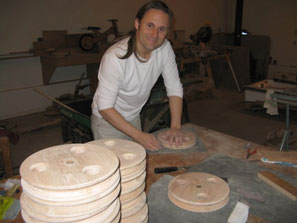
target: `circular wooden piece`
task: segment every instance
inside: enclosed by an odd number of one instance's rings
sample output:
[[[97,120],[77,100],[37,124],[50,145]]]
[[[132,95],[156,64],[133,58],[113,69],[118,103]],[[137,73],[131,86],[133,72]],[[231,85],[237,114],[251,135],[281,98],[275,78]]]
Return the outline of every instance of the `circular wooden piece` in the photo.
[[[146,169],[146,159],[144,160],[140,163],[139,164],[132,167],[128,168],[124,170],[120,170],[120,172],[122,180],[125,179],[130,179],[128,178],[132,179],[136,177],[137,177],[138,174],[144,172],[142,171]]]
[[[25,181],[36,187],[47,189],[59,190],[68,189],[74,189],[89,186],[103,181],[115,173],[119,166],[119,161],[116,155],[108,149],[98,146],[83,144],[66,144],[47,148],[37,152],[28,157],[22,164],[20,168],[20,175]]]
[[[177,206],[183,209],[194,212],[202,212],[200,213],[206,212],[210,212],[218,210],[225,206],[228,202],[229,201],[229,197],[226,197],[226,199],[220,202],[210,205],[193,205],[182,202],[179,201],[175,199],[172,195],[168,193],[168,196],[171,201]]]
[[[121,182],[124,183],[132,180],[138,177],[143,174],[146,170],[146,169],[145,165],[142,169],[140,169],[133,173],[133,176],[132,174],[124,176],[121,176]]]
[[[33,186],[28,183],[23,179],[20,180],[22,185],[23,191],[31,197],[34,197],[42,200],[55,201],[73,201],[72,205],[73,204],[78,204],[76,201],[90,198],[94,196],[96,197],[100,194],[101,198],[108,194],[116,188],[120,181],[120,175],[118,170],[112,176],[105,180],[99,183],[89,186],[78,189],[58,190],[51,190],[38,188]]]
[[[126,204],[122,205],[121,206],[121,214],[122,218],[126,218],[135,214],[141,210],[146,203],[146,195],[144,191],[140,196]]]
[[[194,133],[190,131],[184,130],[182,130],[182,131],[184,135],[184,140],[185,140],[181,145],[177,146],[175,145],[177,144],[170,144],[168,140],[167,135],[166,136],[168,130],[167,130],[160,132],[157,136],[157,137],[159,141],[162,145],[164,147],[170,149],[187,149],[193,147],[196,143],[196,137]]]
[[[120,139],[100,139],[102,140],[97,140],[86,143],[89,144],[101,146],[103,146],[110,149],[112,151],[117,155],[120,161],[120,170],[122,171],[128,168],[135,166],[143,161],[146,157],[146,152],[144,148],[139,144],[128,140]]]
[[[121,223],[141,223],[145,221],[148,216],[148,207],[146,203],[143,208],[138,212],[134,215],[130,216],[126,218],[122,218],[121,221]]]
[[[64,206],[55,206],[43,204],[38,203],[34,201],[24,193],[22,193],[20,200],[21,205],[23,209],[27,209],[29,208],[35,213],[50,217],[55,217],[59,218],[63,217],[67,218],[71,217],[82,216],[81,212],[84,215],[94,215],[102,211],[106,208],[118,197],[120,190],[120,184],[118,184],[117,188],[109,194],[101,199],[96,200],[92,202],[89,202],[84,204]],[[83,216],[82,219],[84,218]]]
[[[33,216],[24,209],[21,210],[21,212],[22,216],[26,223],[46,223],[50,222],[55,223],[64,222],[64,223],[68,222],[75,223],[111,223],[116,222],[115,220],[117,219],[120,212],[120,203],[118,199],[116,199],[110,206],[103,211],[97,214],[81,220],[78,220],[74,218],[46,218],[46,220],[42,220],[38,218],[40,217],[44,219],[45,218],[44,216],[36,215]]]
[[[121,195],[124,194],[126,194],[132,191],[133,191],[145,182],[146,172],[143,172],[143,174],[136,178],[130,181],[123,183],[121,183]]]
[[[130,192],[125,194],[121,194],[119,198],[122,206],[123,205],[124,205],[128,203],[136,198],[144,191],[145,187],[145,182],[143,182],[139,187],[134,190]]]
[[[177,176],[171,180],[168,186],[168,194],[169,198],[172,202],[178,206],[190,207],[192,211],[193,210],[192,206],[200,206],[204,207],[209,211],[211,211],[211,206],[216,209],[223,206],[228,202],[230,190],[228,185],[225,181],[218,177],[210,174],[204,173],[194,172],[192,173],[187,173]]]

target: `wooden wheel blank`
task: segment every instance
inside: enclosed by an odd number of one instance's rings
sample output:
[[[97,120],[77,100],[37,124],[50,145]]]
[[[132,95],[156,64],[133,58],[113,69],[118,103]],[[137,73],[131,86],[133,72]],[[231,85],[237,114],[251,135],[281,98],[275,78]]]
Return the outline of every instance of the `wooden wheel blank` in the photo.
[[[55,190],[72,189],[80,188],[92,185],[103,181],[115,173],[119,165],[119,161],[116,155],[112,152],[104,147],[84,144],[66,144],[68,145],[63,145],[46,148],[29,156],[22,164],[20,168],[20,175],[25,181],[36,187]]]
[[[20,200],[22,208],[27,209],[29,208],[32,209],[32,212],[36,212],[42,215],[50,217],[60,217],[60,218],[64,217],[66,218],[80,216],[83,212],[83,215],[93,215],[104,210],[106,208],[118,197],[120,190],[120,184],[119,184],[116,189],[109,194],[102,198],[94,201],[83,204],[76,205],[62,206],[57,206],[54,201],[53,204],[56,205],[56,206],[37,203],[29,197],[24,193],[22,193]]]
[[[79,204],[78,202],[81,200],[93,198],[93,197],[98,198],[98,196],[103,197],[108,194],[116,188],[120,181],[120,175],[118,171],[110,177],[104,181],[93,185],[77,189],[67,190],[50,190],[38,188],[33,186],[28,183],[23,179],[20,180],[22,185],[23,191],[31,197],[33,197],[44,200],[51,201],[57,201],[55,202],[64,201],[73,201],[72,205],[75,204]],[[85,203],[88,201],[84,202]]]
[[[167,131],[169,130],[165,130],[165,131],[160,132],[157,137],[159,141],[162,145],[164,147],[170,149],[187,149],[193,147],[196,143],[196,137],[194,133],[190,131],[182,130],[182,131],[184,135],[184,140],[185,140],[182,145],[176,146],[176,144],[171,144],[170,145],[169,140],[167,137]]]
[[[178,176],[171,180],[168,186],[168,196],[171,201],[176,205],[182,208],[192,211],[202,212],[216,210],[224,206],[228,202],[230,190],[228,185],[225,181],[218,177],[210,174],[194,172],[195,173],[188,173],[182,174]]]
[[[146,172],[143,172],[143,174],[136,178],[132,180],[121,184],[121,195],[126,194],[132,191],[133,191],[145,182]]]
[[[144,191],[145,187],[145,182],[143,182],[139,187],[134,190],[130,192],[125,194],[121,194],[119,198],[122,205],[124,205],[128,203],[136,198]]]
[[[40,217],[39,215],[33,216],[26,212],[26,210],[22,209],[21,212],[23,219],[28,223],[43,223],[52,222],[59,223],[57,222],[82,223],[111,223],[116,222],[118,221],[114,221],[118,218],[120,211],[120,203],[118,199],[116,199],[110,206],[103,211],[93,216],[81,220],[77,220],[69,218],[68,219],[64,218],[59,219],[57,218],[46,218],[46,220],[41,220],[35,217]],[[44,216],[41,217],[44,218]]]
[[[103,147],[108,148],[115,153],[118,157],[120,161],[120,170],[122,171],[129,168],[137,165],[141,163],[146,157],[146,152],[144,148],[139,144],[128,140],[118,139],[100,139],[102,140],[97,140],[86,143],[89,144],[101,146],[105,146]]]
[[[146,203],[146,195],[144,191],[142,194],[135,199],[126,204],[122,205],[121,206],[121,214],[122,218],[126,218],[135,214],[141,210]]]
[[[146,203],[143,208],[138,212],[136,214],[126,218],[123,218],[121,219],[121,223],[140,223],[145,222],[147,217],[148,217],[148,207]]]

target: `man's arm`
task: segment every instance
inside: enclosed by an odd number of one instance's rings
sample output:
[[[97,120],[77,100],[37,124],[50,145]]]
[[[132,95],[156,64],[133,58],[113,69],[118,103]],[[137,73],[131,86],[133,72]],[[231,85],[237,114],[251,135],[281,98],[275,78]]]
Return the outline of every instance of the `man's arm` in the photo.
[[[137,142],[139,143],[147,149],[152,150],[157,150],[161,148],[159,143],[155,137],[151,134],[142,132],[126,121],[122,115],[113,108],[103,110],[99,111],[99,112],[103,118],[113,126],[124,133],[132,138]]]
[[[174,143],[177,145],[181,145],[183,142],[183,135],[181,131],[181,125],[182,109],[183,101],[181,97],[175,96],[169,96],[169,103],[171,118],[171,127],[169,131],[167,132],[167,136],[169,139],[170,144]]]

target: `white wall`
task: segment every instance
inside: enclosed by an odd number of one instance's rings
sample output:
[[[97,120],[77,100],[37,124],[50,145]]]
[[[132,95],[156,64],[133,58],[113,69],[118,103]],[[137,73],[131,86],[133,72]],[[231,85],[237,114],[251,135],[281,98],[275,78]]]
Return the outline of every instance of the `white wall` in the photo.
[[[42,30],[67,30],[69,34],[83,32],[80,28],[88,26],[99,26],[105,31],[110,25],[108,19],[115,18],[119,20],[118,25],[121,32],[127,32],[133,28],[135,13],[147,0],[120,0],[116,1],[104,0],[50,0],[9,0],[11,1],[0,0],[1,4],[0,11],[0,31],[1,35],[0,48],[0,54],[6,54],[11,52],[26,51],[33,48],[32,43],[42,36]],[[73,93],[77,81],[67,83],[53,84],[47,86],[43,86],[41,65],[38,57],[7,60],[0,60],[0,119],[22,115],[40,111],[51,105],[50,101],[32,90],[37,87],[46,92],[49,96],[54,97],[67,93]],[[214,25],[214,30],[225,30],[224,13],[224,1],[218,0],[188,0],[184,1],[176,0],[167,0],[167,2],[174,12],[176,17],[176,29],[182,29],[186,30],[186,38],[192,33],[197,32],[198,28],[210,21]],[[78,79],[81,75],[86,70],[85,66],[77,66],[73,67],[68,67],[58,68],[51,79],[50,84],[62,80],[69,80]]]
[[[244,0],[243,27],[249,31],[253,34],[258,35],[266,35],[271,37],[271,55],[273,60],[277,60],[277,64],[283,66],[297,66],[297,44],[296,46],[297,38],[297,0]]]

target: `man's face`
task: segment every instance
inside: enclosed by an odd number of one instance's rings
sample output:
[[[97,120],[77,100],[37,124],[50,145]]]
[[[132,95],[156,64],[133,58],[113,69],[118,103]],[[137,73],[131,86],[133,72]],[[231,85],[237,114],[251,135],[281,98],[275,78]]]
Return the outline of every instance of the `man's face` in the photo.
[[[136,46],[137,51],[141,57],[145,58],[149,57],[151,52],[159,47],[163,44],[166,37],[168,33],[170,24],[170,20],[169,15],[160,10],[155,9],[151,9],[147,11],[141,21],[137,19],[135,20],[136,36]]]

